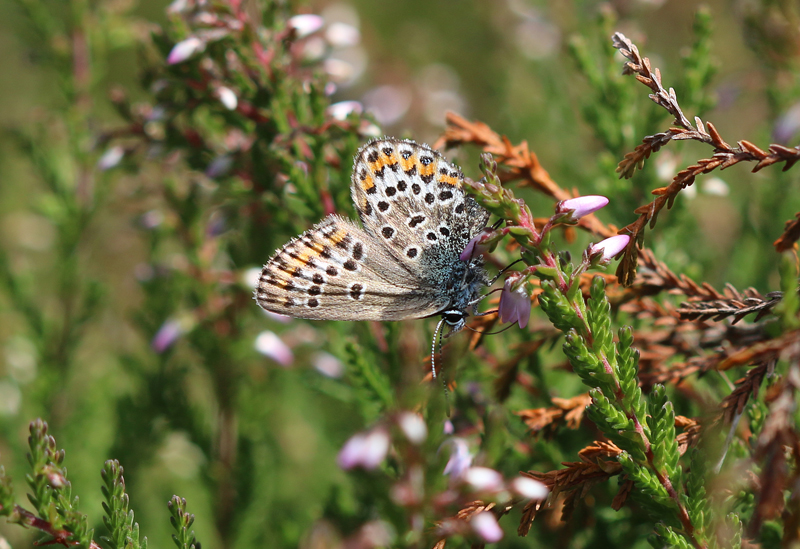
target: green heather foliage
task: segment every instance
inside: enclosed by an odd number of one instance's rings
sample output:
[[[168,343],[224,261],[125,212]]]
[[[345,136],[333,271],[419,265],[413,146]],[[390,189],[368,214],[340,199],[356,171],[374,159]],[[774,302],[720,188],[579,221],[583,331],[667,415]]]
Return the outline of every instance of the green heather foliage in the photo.
[[[184,0],[162,3],[14,0],[1,4],[0,206],[0,547],[62,546],[137,549],[221,547],[631,547],[795,547],[800,541],[799,469],[800,309],[797,254],[800,101],[800,9],[788,0],[733,3],[616,2],[331,2]],[[252,298],[256,278],[273,251],[330,213],[355,218],[349,187],[353,155],[364,142],[382,134],[439,144],[466,174],[465,189],[493,215],[479,242],[502,302],[499,312],[470,319],[469,330],[446,336],[434,362],[439,379],[430,379],[434,319],[390,323],[301,321],[263,314]],[[557,205],[570,197],[608,196],[609,206],[577,221]],[[625,234],[616,262],[592,244]],[[479,305],[482,312],[499,307],[494,293]]]

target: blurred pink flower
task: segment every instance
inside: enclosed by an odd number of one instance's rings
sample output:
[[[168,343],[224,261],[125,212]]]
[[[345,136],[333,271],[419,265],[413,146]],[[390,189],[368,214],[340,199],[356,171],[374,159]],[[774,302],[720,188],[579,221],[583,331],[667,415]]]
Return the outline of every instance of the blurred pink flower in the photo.
[[[474,532],[487,543],[495,543],[499,541],[503,538],[503,532],[500,527],[494,514],[488,511],[484,511],[472,517],[470,524]]]
[[[523,497],[536,500],[542,500],[548,495],[549,491],[544,484],[534,479],[523,476],[519,476],[511,481],[510,486],[514,492]]]
[[[369,470],[375,469],[382,463],[388,453],[390,441],[388,432],[385,428],[379,427],[366,432],[356,434],[348,440],[338,454],[337,463],[343,469],[348,470],[359,466]]]
[[[159,354],[165,351],[182,335],[183,331],[181,324],[178,320],[171,319],[164,322],[151,341],[151,346],[154,351]]]
[[[118,165],[123,158],[126,150],[121,146],[117,145],[109,148],[100,158],[96,167],[102,171],[108,170]]]
[[[418,414],[410,412],[402,412],[397,418],[397,423],[400,428],[408,440],[414,444],[420,444],[427,438],[427,427],[423,418]]]
[[[180,63],[188,59],[205,48],[205,43],[199,38],[195,36],[190,36],[190,37],[174,45],[167,58],[167,62],[169,65]]]
[[[630,236],[626,235],[617,235],[606,239],[598,243],[591,245],[589,249],[589,257],[602,252],[602,260],[606,261],[610,260],[626,248],[630,240]]]
[[[327,109],[327,114],[333,118],[339,120],[344,120],[353,112],[359,114],[364,111],[361,103],[357,101],[343,101],[330,105]]]
[[[501,295],[498,309],[500,321],[504,322],[518,323],[520,328],[525,328],[528,323],[532,306],[530,297],[525,291],[524,284],[520,284],[515,290],[514,287],[515,283],[519,280],[522,275],[515,275],[513,274],[506,278]]]
[[[293,354],[290,348],[274,333],[270,331],[263,331],[256,337],[254,345],[257,352],[274,360],[284,367],[292,365],[293,360]]]
[[[498,492],[504,489],[504,481],[502,476],[498,471],[485,467],[470,467],[463,475],[464,481],[471,485],[476,491],[485,492]]]
[[[454,478],[458,478],[471,466],[473,458],[470,452],[466,440],[459,438],[453,438],[446,442],[452,445],[451,454],[443,472],[444,475],[450,475]]]

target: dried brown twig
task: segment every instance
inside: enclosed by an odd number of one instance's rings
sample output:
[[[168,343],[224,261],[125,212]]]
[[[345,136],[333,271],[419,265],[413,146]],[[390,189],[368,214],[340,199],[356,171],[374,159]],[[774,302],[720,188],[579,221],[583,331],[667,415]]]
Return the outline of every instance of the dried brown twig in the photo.
[[[467,143],[471,143],[480,147],[483,151],[491,154],[504,171],[498,174],[503,183],[521,179],[528,185],[559,201],[572,198],[575,194],[560,187],[550,176],[540,163],[535,153],[530,151],[526,140],[515,146],[504,136],[500,136],[487,125],[481,122],[468,120],[452,112],[447,112],[446,117],[447,126],[444,133],[434,144],[434,148],[451,147]],[[603,224],[595,215],[591,214],[580,219],[577,225],[595,234],[606,238],[616,234],[615,228]]]
[[[784,252],[794,248],[795,243],[800,239],[800,211],[795,216],[795,218],[786,222],[784,231],[780,237],[773,244],[778,252]]]
[[[674,89],[667,90],[662,86],[660,69],[652,69],[648,58],[641,56],[636,46],[621,33],[615,33],[612,38],[613,46],[618,49],[627,60],[622,74],[632,74],[652,91],[650,99],[673,115],[675,125],[664,132],[645,137],[640,145],[619,163],[617,170],[621,177],[630,178],[650,155],[671,141],[691,139],[710,145],[715,149],[712,157],[703,159],[679,172],[668,186],[651,191],[657,197],[654,201],[634,210],[641,217],[618,232],[632,237],[618,268],[617,275],[623,285],[629,285],[633,282],[637,266],[636,248],[642,244],[645,230],[648,224],[653,228],[659,213],[665,206],[669,209],[680,191],[693,184],[697,176],[719,169],[724,169],[743,161],[758,162],[751,171],[755,172],[765,167],[781,162],[785,163],[783,170],[789,170],[800,158],[800,149],[771,144],[768,153],[747,140],[738,141],[736,148],[724,141],[712,123],[703,121],[695,116],[693,125],[680,109]]]
[[[548,428],[552,429],[563,419],[567,428],[576,430],[580,425],[587,407],[591,402],[591,397],[588,393],[584,393],[568,399],[554,397],[551,399],[553,406],[549,407],[521,410],[516,413],[535,434]]]
[[[752,321],[756,322],[771,312],[774,307],[780,302],[783,296],[782,292],[771,292],[763,296],[753,288],[748,288],[742,293],[738,291],[730,284],[726,284],[724,295],[721,299],[716,299],[709,301],[691,301],[683,303],[677,310],[683,320],[713,320],[718,321],[729,317],[733,317],[732,324],[736,323],[749,314],[758,313]]]

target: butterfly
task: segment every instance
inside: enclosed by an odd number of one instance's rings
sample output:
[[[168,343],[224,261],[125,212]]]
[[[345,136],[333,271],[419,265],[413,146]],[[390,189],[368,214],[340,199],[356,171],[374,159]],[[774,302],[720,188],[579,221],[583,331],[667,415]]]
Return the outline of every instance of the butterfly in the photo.
[[[445,322],[455,332],[463,328],[470,309],[476,315],[481,289],[489,284],[480,255],[461,260],[460,256],[467,245],[486,225],[490,214],[464,192],[462,171],[428,146],[411,141],[384,137],[369,142],[359,149],[354,159],[351,195],[362,225],[333,214],[279,249],[263,268],[255,293],[256,302],[265,310],[297,318],[319,320],[399,320],[441,316],[437,329]]]

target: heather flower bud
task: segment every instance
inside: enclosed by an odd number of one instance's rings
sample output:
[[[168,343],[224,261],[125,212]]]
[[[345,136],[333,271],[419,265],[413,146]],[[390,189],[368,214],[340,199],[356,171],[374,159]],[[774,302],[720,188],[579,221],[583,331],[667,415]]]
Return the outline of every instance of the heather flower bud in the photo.
[[[568,215],[566,222],[577,222],[580,218],[592,213],[606,206],[609,202],[607,197],[596,195],[588,195],[566,200],[559,202],[556,206],[556,215]]]
[[[630,236],[626,235],[616,235],[595,244],[590,245],[588,252],[589,256],[591,257],[597,254],[602,254],[601,261],[609,261],[626,248],[630,240]]]

